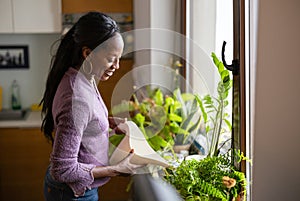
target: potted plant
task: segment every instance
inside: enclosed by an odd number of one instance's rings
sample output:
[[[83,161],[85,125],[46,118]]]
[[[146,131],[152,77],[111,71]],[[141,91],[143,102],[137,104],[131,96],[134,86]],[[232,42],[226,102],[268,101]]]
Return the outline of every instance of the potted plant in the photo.
[[[222,134],[226,132],[231,132],[231,123],[228,119],[229,115],[226,111],[226,107],[228,106],[228,102],[227,98],[232,85],[232,80],[231,80],[229,71],[225,68],[223,64],[217,57],[214,52],[211,54],[214,63],[218,70],[220,76],[220,80],[217,87],[218,96],[214,97],[211,95],[206,95],[202,98],[198,95],[194,95],[199,104],[203,118],[203,126],[205,127],[205,131],[203,134],[207,139],[207,147],[209,156],[216,156],[219,154],[220,148],[222,148],[221,144],[224,145],[225,143],[220,141]],[[230,138],[227,140],[231,140]]]
[[[200,124],[201,117],[198,102],[193,94],[185,93],[181,93],[179,88],[175,89],[171,95],[166,95],[158,88],[151,90],[148,89],[148,94],[139,101],[134,93],[130,101],[124,101],[120,104],[113,107],[112,110],[113,115],[118,115],[125,112],[129,113],[130,117],[139,127],[144,134],[148,142],[153,149],[157,151],[173,151],[175,145],[185,145],[190,146],[192,133],[197,130]],[[118,143],[120,139],[115,139],[111,138],[111,141],[116,141],[113,143]],[[119,138],[117,136],[113,138]]]
[[[228,152],[227,154],[215,156],[208,156],[201,160],[195,160],[195,159],[183,161],[178,167],[166,169],[164,179],[175,187],[175,188],[184,200],[191,201],[230,201],[234,200],[239,201],[245,197],[247,184],[244,173],[241,172],[235,169],[230,160],[230,155]],[[239,162],[247,159],[240,153],[235,151],[235,156],[237,157]]]
[[[232,84],[229,73],[224,67],[223,63],[212,53],[213,61],[218,70],[220,77],[220,81],[217,89],[218,93],[218,97],[207,95],[202,98],[200,95],[195,95],[197,101],[202,112],[203,122],[202,122],[206,129],[204,134],[207,140],[207,147],[208,151],[206,157],[200,160],[184,160],[178,167],[166,168],[164,179],[175,187],[182,197],[186,200],[208,200],[206,201],[215,200],[227,201],[232,200],[241,200],[245,197],[246,187],[247,184],[244,173],[236,169],[234,162],[240,163],[243,160],[249,160],[238,150],[234,150],[228,149],[225,153],[220,153],[223,143],[219,142],[223,133],[227,130],[231,131],[231,124],[228,120],[228,115],[225,111],[225,109],[228,104],[227,97]]]

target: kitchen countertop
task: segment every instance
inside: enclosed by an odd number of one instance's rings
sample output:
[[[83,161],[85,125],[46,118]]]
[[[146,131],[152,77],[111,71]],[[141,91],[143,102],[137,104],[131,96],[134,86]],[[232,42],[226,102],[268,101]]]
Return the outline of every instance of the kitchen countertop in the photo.
[[[40,128],[42,123],[41,112],[29,111],[26,118],[21,120],[1,120],[0,123],[0,128]]]

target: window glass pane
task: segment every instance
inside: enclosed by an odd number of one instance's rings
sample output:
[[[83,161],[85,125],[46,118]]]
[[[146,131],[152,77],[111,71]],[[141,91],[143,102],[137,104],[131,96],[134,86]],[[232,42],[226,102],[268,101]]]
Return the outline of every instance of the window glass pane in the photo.
[[[194,0],[190,1],[187,1],[187,38],[189,38],[187,46],[187,79],[192,87],[193,93],[199,94],[200,96],[204,96],[208,94],[218,98],[217,88],[220,77],[219,73],[212,60],[211,55],[213,51],[221,61],[221,53],[223,41],[227,41],[226,52],[226,57],[227,63],[231,64],[233,52],[233,4],[232,0]],[[230,122],[232,122],[232,90],[230,90],[227,100],[229,102],[225,112],[229,115],[225,118]],[[231,138],[231,134],[229,130],[224,136],[226,139]],[[230,149],[230,142],[226,147]]]
[[[236,84],[244,82],[245,89],[240,90],[238,85],[238,95],[242,95],[241,91],[245,91],[245,97],[242,97],[246,102],[245,118],[240,118],[238,122],[247,121],[242,123],[246,126],[246,130],[245,135],[242,131],[243,138],[246,138],[246,150],[247,157],[252,158],[251,153],[251,146],[250,129],[251,125],[250,112],[250,105],[253,99],[250,100],[250,91],[253,93],[253,88],[250,89],[250,75],[249,64],[252,65],[249,60],[249,56],[254,47],[249,47],[255,43],[249,44],[249,33],[253,35],[254,31],[249,29],[249,20],[254,18],[249,11],[249,1],[241,1],[240,4],[244,4],[245,8],[241,5],[239,13],[235,13],[236,19],[236,23],[240,26],[246,25],[245,27],[241,27],[241,29],[245,28],[245,37],[238,35],[244,33],[234,33],[234,29],[233,25],[234,21],[234,12],[238,11],[233,9],[233,0],[192,0],[187,2],[187,36],[193,42],[189,42],[187,48],[188,57],[190,62],[187,66],[187,77],[192,86],[194,91],[202,95],[208,93],[215,96],[217,95],[217,84],[219,80],[219,76],[216,69],[211,62],[211,52],[215,52],[218,58],[221,59],[221,54],[223,41],[227,42],[225,54],[225,58],[228,64],[231,64],[234,58],[234,45],[239,48],[240,44],[234,44],[234,36],[237,37],[236,41],[245,42],[245,56],[243,51],[237,54],[245,58],[245,65],[240,66],[247,68],[242,70],[246,77],[240,81],[240,76],[235,76]],[[248,184],[251,180],[251,167],[247,163],[246,176],[247,174]],[[229,106],[226,111],[231,115],[232,109],[232,93],[229,96]],[[248,193],[247,200],[250,200],[250,190],[248,188]],[[245,22],[241,22],[243,14],[245,17]],[[238,102],[234,107],[241,107]],[[235,51],[240,51],[237,48]],[[240,135],[240,132],[235,132]],[[236,0],[236,5],[238,5]]]
[[[189,50],[190,53],[189,58],[190,58],[189,75],[190,80],[195,91],[202,93],[207,93],[216,94],[216,86],[218,82],[218,75],[216,69],[212,66],[210,53],[215,52],[217,56],[221,59],[221,50],[223,41],[227,41],[226,52],[225,56],[228,61],[232,61],[233,49],[233,9],[232,0],[191,0],[193,1],[188,1],[187,12],[189,22],[187,22],[187,37],[191,39]]]

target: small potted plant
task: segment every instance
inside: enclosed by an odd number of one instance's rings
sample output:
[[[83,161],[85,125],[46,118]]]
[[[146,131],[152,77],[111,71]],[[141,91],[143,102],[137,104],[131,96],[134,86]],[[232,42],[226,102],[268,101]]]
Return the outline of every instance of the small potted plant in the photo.
[[[111,112],[120,116],[121,113],[127,112],[130,116],[131,120],[135,122],[144,134],[148,142],[153,149],[157,151],[161,151],[165,152],[170,150],[174,152],[174,146],[176,151],[177,146],[181,146],[189,148],[193,132],[196,132],[200,124],[201,119],[199,106],[195,96],[193,94],[185,93],[181,93],[179,88],[175,89],[171,95],[165,95],[158,87],[152,90],[148,90],[148,95],[139,101],[134,93],[131,101],[124,101],[120,104],[113,107]]]

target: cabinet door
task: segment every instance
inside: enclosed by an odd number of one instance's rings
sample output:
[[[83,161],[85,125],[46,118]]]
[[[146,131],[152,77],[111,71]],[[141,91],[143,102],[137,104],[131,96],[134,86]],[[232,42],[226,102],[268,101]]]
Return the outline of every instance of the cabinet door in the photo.
[[[51,149],[51,145],[46,140],[39,128],[26,128],[22,129],[16,128],[1,128],[0,133],[0,200],[7,201],[43,201],[43,182],[45,173],[48,166]]]
[[[61,31],[62,24],[61,23],[61,0],[25,0],[27,1],[21,0],[13,0],[14,28],[14,32],[19,33],[56,33]]]
[[[12,33],[13,31],[13,26],[12,9],[12,4],[11,0],[0,0],[0,33]]]
[[[132,72],[131,74],[127,74],[129,72],[133,69],[133,60],[131,59],[121,59],[120,62],[120,67],[109,80],[99,82],[98,87],[98,88],[105,103],[109,111],[111,110],[112,106],[121,102],[123,98],[128,98],[128,89],[132,89],[132,88],[134,84],[133,77],[131,76]],[[113,94],[116,87],[118,83],[126,74],[126,82],[118,85],[119,88],[117,96]]]
[[[73,1],[75,0],[63,0],[62,3],[62,7],[63,13],[74,13],[87,12],[93,10],[97,10],[106,13],[132,13],[133,11],[133,0],[108,0],[79,0]]]

